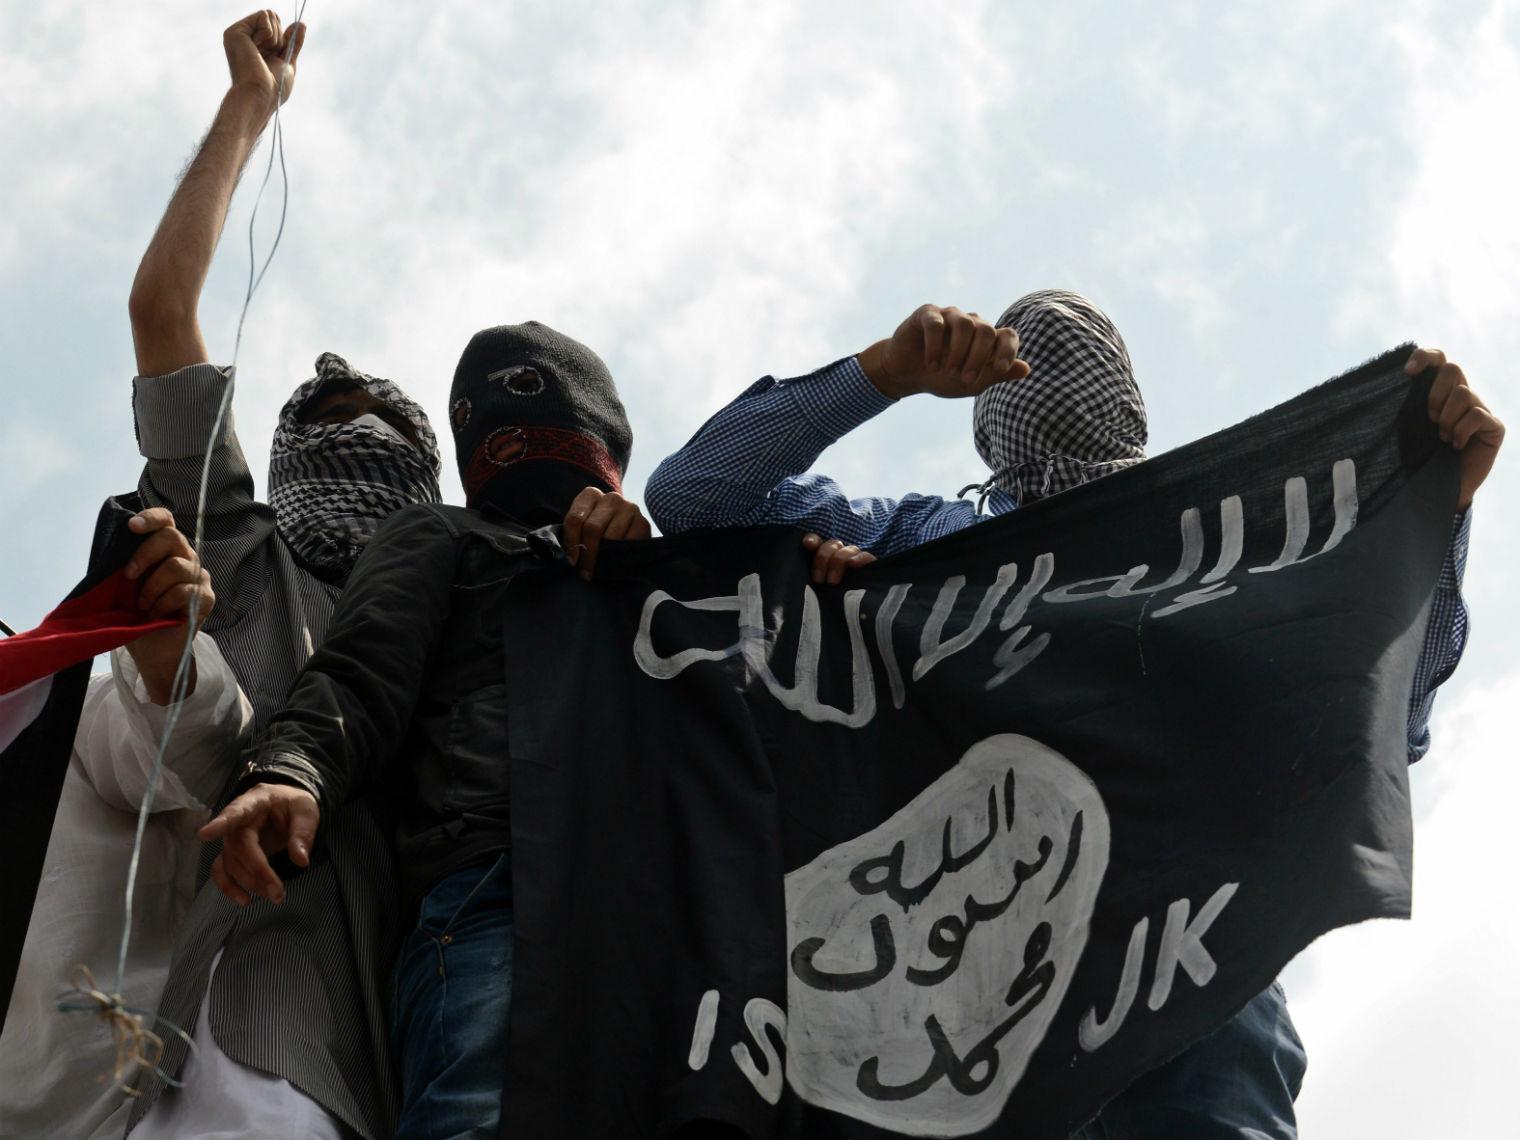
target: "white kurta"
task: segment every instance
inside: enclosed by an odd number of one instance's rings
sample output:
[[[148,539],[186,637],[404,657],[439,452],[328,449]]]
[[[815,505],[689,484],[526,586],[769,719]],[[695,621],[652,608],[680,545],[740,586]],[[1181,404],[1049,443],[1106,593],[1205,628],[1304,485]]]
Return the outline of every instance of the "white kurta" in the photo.
[[[57,997],[74,984],[77,966],[88,965],[102,989],[113,984],[123,921],[125,883],[139,809],[169,708],[151,704],[128,653],[115,651],[112,674],[91,678],[58,808],[0,1046],[0,1138],[120,1137],[126,1124],[127,1097],[109,1081],[115,1052],[108,1027],[91,1013],[59,1013]],[[214,641],[202,633],[196,637],[197,688],[185,703],[171,742],[145,835],[133,902],[133,933],[121,989],[128,1005],[151,1012],[157,1005],[179,923],[192,901],[199,844],[196,832],[238,760],[241,739],[251,726],[252,712]]]
[[[183,1088],[166,1090],[131,1134],[131,1140],[264,1140],[273,1137],[288,1140],[343,1140],[346,1132],[334,1116],[282,1078],[245,1066],[229,1058],[214,1039],[209,1020],[209,1002],[202,1001],[192,1036],[194,1047],[181,1073]],[[212,964],[213,975],[222,956],[219,950]]]

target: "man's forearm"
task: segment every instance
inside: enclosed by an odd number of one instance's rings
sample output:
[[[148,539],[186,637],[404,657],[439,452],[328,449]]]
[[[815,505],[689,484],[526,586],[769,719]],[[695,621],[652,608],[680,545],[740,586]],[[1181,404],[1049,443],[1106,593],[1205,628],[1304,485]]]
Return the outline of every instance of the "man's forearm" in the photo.
[[[264,92],[235,86],[228,91],[204,140],[181,180],[143,258],[134,281],[129,303],[139,375],[159,376],[208,358],[197,320],[198,303],[239,176],[274,107]]]
[[[163,639],[150,646],[142,646],[136,642],[128,644],[127,649],[133,660],[150,701],[161,706],[169,704],[178,667],[183,651],[183,639],[176,643]],[[192,653],[184,698],[195,693],[198,678],[195,658]],[[180,629],[182,638],[186,631]]]

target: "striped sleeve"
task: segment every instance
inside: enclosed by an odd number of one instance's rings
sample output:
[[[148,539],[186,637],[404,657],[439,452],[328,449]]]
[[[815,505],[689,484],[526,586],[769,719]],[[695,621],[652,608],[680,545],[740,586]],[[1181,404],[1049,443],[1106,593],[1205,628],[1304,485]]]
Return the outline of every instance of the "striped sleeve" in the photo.
[[[894,403],[875,389],[853,355],[806,376],[790,379],[763,378],[707,421],[684,447],[664,460],[649,479],[644,497],[651,516],[665,534],[694,529],[780,523],[803,527],[886,556],[967,526],[978,518],[971,503],[911,494],[899,500],[878,497],[850,499],[832,478],[806,473],[824,449]]]
[[[1465,648],[1469,626],[1469,612],[1461,593],[1470,539],[1471,509],[1456,517],[1448,550],[1433,594],[1429,616],[1411,690],[1408,714],[1408,761],[1413,763],[1425,755],[1432,743],[1429,724],[1436,689],[1453,674]]]
[[[166,507],[174,513],[177,527],[193,538],[203,465],[208,441],[212,444],[202,556],[217,593],[217,606],[204,627],[209,633],[235,623],[262,595],[269,569],[267,543],[275,531],[272,511],[256,499],[252,477],[235,432],[230,407],[215,441],[210,438],[221,400],[234,381],[232,369],[197,363],[163,377],[138,377],[134,383],[134,415],[139,449],[146,462],[138,486],[145,505]]]

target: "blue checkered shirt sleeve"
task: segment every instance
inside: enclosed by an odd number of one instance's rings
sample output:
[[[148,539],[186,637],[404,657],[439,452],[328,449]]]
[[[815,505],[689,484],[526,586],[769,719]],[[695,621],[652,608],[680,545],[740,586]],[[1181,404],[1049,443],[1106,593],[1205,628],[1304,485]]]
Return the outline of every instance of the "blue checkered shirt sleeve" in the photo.
[[[1421,650],[1412,684],[1408,713],[1408,761],[1412,763],[1424,756],[1431,744],[1429,722],[1436,689],[1452,675],[1465,648],[1469,625],[1469,612],[1461,593],[1469,545],[1471,514],[1469,509],[1456,517],[1449,546],[1434,592]]]
[[[662,462],[646,484],[645,501],[651,517],[666,535],[698,528],[783,523],[805,528],[885,556],[919,545],[979,521],[971,502],[911,493],[899,499],[877,497],[850,499],[831,478],[805,473],[829,445],[892,405],[868,379],[853,355],[802,377],[788,379],[762,378],[706,422],[685,446]]]

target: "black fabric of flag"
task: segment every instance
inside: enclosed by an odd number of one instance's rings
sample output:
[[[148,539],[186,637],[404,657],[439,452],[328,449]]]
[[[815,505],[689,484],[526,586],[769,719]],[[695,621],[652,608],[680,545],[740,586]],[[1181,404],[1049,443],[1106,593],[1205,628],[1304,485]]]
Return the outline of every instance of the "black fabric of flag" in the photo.
[[[1133,1080],[1230,1018],[1312,939],[1339,924],[1408,913],[1411,833],[1403,734],[1409,686],[1454,507],[1458,464],[1425,415],[1429,379],[1404,376],[1407,346],[1235,428],[857,572],[840,587],[811,587],[795,532],[775,528],[687,535],[604,550],[593,588],[554,567],[517,578],[507,620],[516,948],[507,1116],[511,1135],[648,1137],[715,1120],[752,1137],[980,1136],[1059,1140]]]

